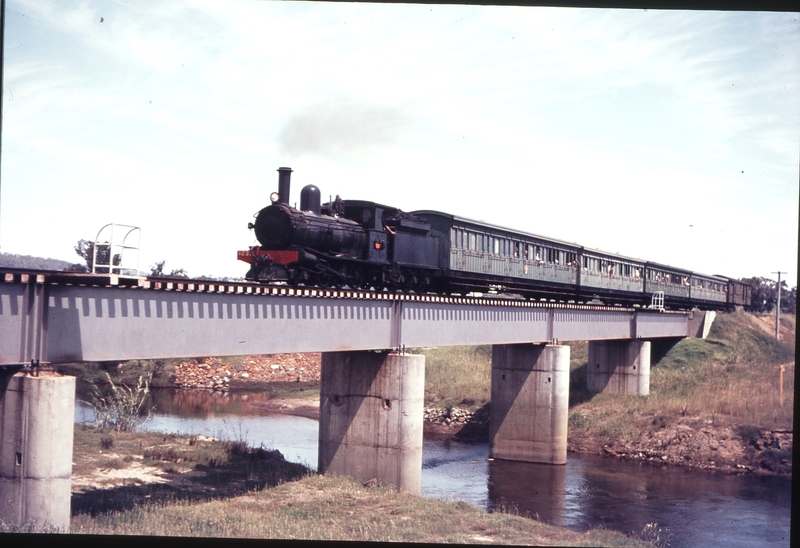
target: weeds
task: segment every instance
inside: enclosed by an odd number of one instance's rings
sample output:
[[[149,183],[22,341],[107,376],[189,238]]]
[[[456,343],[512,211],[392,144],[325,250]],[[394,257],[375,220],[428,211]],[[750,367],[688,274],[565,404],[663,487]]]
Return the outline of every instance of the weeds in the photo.
[[[43,524],[32,520],[28,520],[24,523],[20,525],[15,525],[6,523],[2,520],[0,520],[0,533],[26,533],[53,534],[64,533],[64,531],[50,523]]]
[[[640,536],[644,540],[651,542],[656,548],[670,548],[669,538],[672,536],[666,528],[659,527],[657,523],[648,523],[644,527]]]
[[[585,415],[579,412],[574,412],[569,415],[568,422],[568,429],[585,429],[588,425],[588,421]]]
[[[117,431],[131,431],[135,430],[148,420],[154,408],[149,409],[142,415],[142,407],[149,391],[150,374],[140,375],[134,388],[115,383],[106,371],[105,376],[110,389],[104,392],[95,381],[89,381],[89,400],[83,402],[93,407],[95,427],[102,429],[111,429]]]

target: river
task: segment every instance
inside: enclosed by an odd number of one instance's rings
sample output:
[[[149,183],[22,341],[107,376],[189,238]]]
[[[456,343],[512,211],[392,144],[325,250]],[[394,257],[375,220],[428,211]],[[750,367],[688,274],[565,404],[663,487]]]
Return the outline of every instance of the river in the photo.
[[[422,495],[445,500],[462,500],[490,511],[498,507],[513,507],[521,514],[576,531],[583,531],[599,526],[627,533],[639,533],[649,522],[666,530],[672,547],[730,547],[789,546],[791,495],[791,479],[748,475],[734,475],[625,461],[607,457],[569,454],[566,466],[541,465],[503,461],[490,461],[488,443],[465,443],[425,440],[423,448]],[[143,427],[148,430],[211,436],[223,439],[244,440],[250,445],[279,450],[289,460],[317,468],[318,420],[263,411],[257,406],[269,396],[253,392],[216,394],[199,391],[153,390],[156,411]],[[92,422],[91,408],[80,402],[76,405],[76,422]]]

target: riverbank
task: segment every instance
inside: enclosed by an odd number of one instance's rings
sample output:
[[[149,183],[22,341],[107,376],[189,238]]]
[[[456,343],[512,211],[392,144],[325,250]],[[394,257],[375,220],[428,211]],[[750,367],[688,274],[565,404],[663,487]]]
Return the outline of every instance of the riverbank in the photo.
[[[489,513],[463,502],[447,502],[403,493],[368,482],[362,484],[348,478],[318,475],[302,465],[287,462],[278,451],[248,447],[241,441],[223,442],[209,437],[139,432],[117,432],[76,425],[75,432],[71,534],[230,538],[289,539],[353,541],[632,547],[652,546],[660,531],[653,525],[637,536],[599,528],[581,534],[517,515],[512,508]]]

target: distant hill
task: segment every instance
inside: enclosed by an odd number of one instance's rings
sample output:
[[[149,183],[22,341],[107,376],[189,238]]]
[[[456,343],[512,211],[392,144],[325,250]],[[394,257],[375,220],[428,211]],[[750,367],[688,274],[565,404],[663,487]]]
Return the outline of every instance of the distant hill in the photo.
[[[70,263],[66,261],[54,259],[4,253],[0,253],[0,267],[39,270],[64,271],[85,271],[87,267],[78,263]]]

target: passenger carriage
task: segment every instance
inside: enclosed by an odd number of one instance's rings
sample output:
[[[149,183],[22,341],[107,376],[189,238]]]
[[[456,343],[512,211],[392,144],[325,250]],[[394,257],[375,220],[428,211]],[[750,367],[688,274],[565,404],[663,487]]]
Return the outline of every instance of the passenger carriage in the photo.
[[[439,240],[439,267],[445,277],[465,286],[481,287],[488,284],[502,285],[511,289],[528,290],[534,289],[541,294],[559,291],[563,292],[566,287],[576,287],[578,280],[578,260],[580,248],[574,244],[517,231],[441,212],[424,210],[411,212],[431,224],[431,234]],[[530,283],[536,281],[535,288]]]
[[[727,278],[719,276],[712,276],[693,273],[691,277],[691,293],[690,297],[693,304],[702,305],[723,305],[727,303],[729,286]]]

